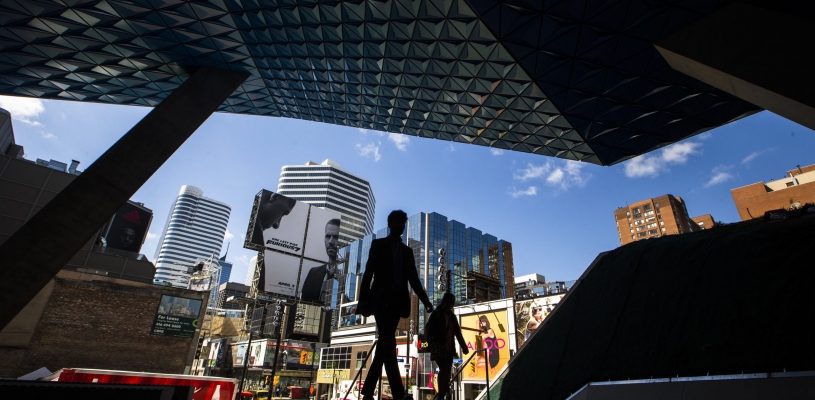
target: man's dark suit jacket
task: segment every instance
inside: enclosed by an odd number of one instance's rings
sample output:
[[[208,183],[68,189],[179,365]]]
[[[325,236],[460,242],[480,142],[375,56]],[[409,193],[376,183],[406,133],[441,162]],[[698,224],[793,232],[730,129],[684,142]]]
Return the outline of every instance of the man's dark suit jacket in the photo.
[[[322,303],[321,295],[323,282],[324,282],[327,268],[325,264],[320,266],[311,268],[306,277],[302,288],[301,301],[318,302]]]
[[[402,269],[404,276],[402,280],[405,284],[398,288],[394,287],[394,271],[391,238],[375,239],[372,243],[361,284],[359,301],[361,305],[367,303],[368,309],[364,315],[368,316],[377,311],[391,311],[403,318],[409,317],[411,308],[409,291],[407,286],[409,282],[413,290],[424,304],[430,304],[426,293],[419,279],[412,250],[401,242],[403,259],[402,264]],[[373,287],[370,286],[373,279]]]

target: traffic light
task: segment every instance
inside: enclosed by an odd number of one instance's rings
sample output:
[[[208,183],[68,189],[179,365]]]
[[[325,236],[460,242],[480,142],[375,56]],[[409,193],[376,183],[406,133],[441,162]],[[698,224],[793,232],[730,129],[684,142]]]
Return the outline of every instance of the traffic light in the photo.
[[[204,338],[200,338],[198,341],[198,342],[194,359],[200,359],[200,355],[202,350]]]

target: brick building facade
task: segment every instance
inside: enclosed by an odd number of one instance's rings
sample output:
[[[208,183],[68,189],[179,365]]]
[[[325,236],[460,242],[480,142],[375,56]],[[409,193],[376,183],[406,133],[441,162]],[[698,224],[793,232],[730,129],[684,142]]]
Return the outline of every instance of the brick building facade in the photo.
[[[768,182],[759,182],[731,190],[731,194],[740,217],[742,221],[763,217],[766,211],[781,209],[792,209],[800,207],[808,203],[815,203],[815,164],[788,171],[785,178]]]
[[[151,329],[162,295],[190,298],[199,298],[206,304],[208,293],[63,270],[38,295],[0,334],[0,377],[15,378],[44,367],[52,371],[67,367],[106,369],[181,374],[190,366],[197,342],[197,334],[192,338],[151,335]]]
[[[717,222],[715,222],[710,214],[706,214],[704,215],[692,218],[693,223],[695,223],[699,228],[699,230],[704,230],[709,229],[715,226]]]
[[[620,243],[623,245],[640,240],[656,238],[666,235],[682,234],[701,230],[696,219],[713,227],[713,218],[708,214],[694,218],[689,217],[685,203],[681,197],[666,194],[655,198],[651,198],[633,203],[625,207],[618,208],[614,213]]]

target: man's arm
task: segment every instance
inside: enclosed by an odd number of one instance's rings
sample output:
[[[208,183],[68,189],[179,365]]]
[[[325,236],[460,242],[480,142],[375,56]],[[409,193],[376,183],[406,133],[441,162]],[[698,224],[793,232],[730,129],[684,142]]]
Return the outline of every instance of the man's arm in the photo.
[[[361,283],[359,301],[368,301],[370,296],[370,290],[371,282],[373,278],[373,265],[376,258],[376,246],[372,246],[370,250],[368,259],[366,263],[365,269]]]
[[[409,247],[408,250],[410,262],[408,266],[408,280],[410,285],[414,292],[419,298],[427,309],[433,310],[433,306],[429,299],[427,294],[422,285],[417,272],[415,264],[415,261],[412,250]]]

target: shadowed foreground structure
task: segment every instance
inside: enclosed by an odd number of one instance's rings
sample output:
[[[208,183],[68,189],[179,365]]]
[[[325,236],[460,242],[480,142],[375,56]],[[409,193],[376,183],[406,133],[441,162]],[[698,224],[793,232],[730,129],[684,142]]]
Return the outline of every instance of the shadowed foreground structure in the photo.
[[[600,381],[815,370],[815,300],[811,289],[815,281],[813,265],[815,217],[804,217],[796,220],[772,223],[743,223],[686,235],[672,236],[630,244],[605,254],[588,270],[511,363],[502,381],[491,388],[492,399],[565,399],[588,383]]]

